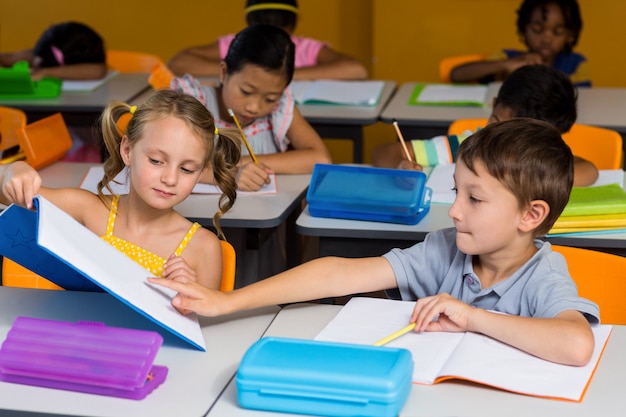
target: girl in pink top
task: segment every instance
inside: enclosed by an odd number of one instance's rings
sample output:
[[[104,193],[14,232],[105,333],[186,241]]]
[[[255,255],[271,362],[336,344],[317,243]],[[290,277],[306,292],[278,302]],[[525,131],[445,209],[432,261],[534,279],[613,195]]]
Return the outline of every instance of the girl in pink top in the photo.
[[[295,66],[294,79],[364,79],[368,77],[367,70],[358,60],[334,50],[326,43],[313,39],[293,35],[297,22],[298,6],[296,0],[247,0],[245,12],[247,24],[260,23],[274,25],[286,31],[291,37],[296,47],[295,52]],[[219,38],[211,44],[186,48],[173,57],[169,62],[169,66],[177,75],[190,74],[196,76],[219,76],[219,62],[224,59],[234,35],[230,34]]]

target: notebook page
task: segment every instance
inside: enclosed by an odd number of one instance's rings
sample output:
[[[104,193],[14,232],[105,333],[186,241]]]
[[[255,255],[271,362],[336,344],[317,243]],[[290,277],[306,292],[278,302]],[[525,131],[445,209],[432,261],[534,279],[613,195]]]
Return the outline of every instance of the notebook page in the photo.
[[[431,188],[433,192],[432,194],[431,203],[444,203],[453,204],[456,194],[453,189],[454,187],[454,176],[455,164],[449,164],[447,165],[436,165],[431,171],[426,182],[426,186]]]
[[[409,323],[409,319],[415,303],[376,298],[353,297],[341,310],[329,324],[316,336],[315,340],[329,341],[370,345],[404,327]],[[391,347],[407,348],[411,353],[415,364],[413,376],[413,381],[428,384],[433,383],[447,359],[463,337],[464,333],[425,332],[421,333],[410,332],[385,345]]]
[[[457,85],[431,84],[424,87],[417,98],[417,103],[430,103],[434,104],[439,103],[473,103],[484,104],[486,99],[487,90],[487,86],[477,85]]]

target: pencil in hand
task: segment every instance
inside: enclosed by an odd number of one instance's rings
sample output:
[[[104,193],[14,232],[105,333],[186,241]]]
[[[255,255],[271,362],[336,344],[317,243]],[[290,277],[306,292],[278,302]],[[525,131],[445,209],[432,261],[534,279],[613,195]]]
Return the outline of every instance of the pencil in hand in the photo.
[[[398,140],[399,140],[404,152],[406,157],[409,162],[413,162],[411,155],[408,149],[403,136],[400,130],[396,119],[393,120],[393,125],[397,133]]]
[[[258,160],[253,152],[251,147],[243,130],[238,120],[238,119],[232,109],[228,108],[228,114],[232,117],[240,133],[250,156],[256,165],[257,163],[258,165]]]

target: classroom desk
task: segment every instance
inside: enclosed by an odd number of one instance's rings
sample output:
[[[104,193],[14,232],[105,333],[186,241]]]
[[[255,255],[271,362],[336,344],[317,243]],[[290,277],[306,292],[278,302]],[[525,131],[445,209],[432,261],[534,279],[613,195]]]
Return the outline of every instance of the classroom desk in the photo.
[[[400,417],[407,416],[415,417],[422,416],[434,417],[439,416],[489,417],[514,416],[620,416],[624,415],[623,388],[623,376],[626,371],[626,359],[623,354],[626,344],[626,326],[615,326],[585,397],[581,403],[545,399],[516,394],[462,381],[445,381],[432,386],[414,384],[409,398],[400,413]],[[264,336],[273,336],[312,339],[336,314],[342,306],[315,304],[295,304],[282,309]],[[209,412],[208,416],[252,417],[257,416],[287,416],[292,414],[263,412],[244,409],[237,405],[235,382],[231,381],[225,391]]]
[[[104,108],[113,100],[130,101],[149,87],[147,74],[125,73],[120,74],[92,92],[63,92],[57,98],[41,99],[0,99],[0,105],[18,108],[26,112],[29,123],[57,112],[61,112],[68,126],[84,126],[91,127],[101,114]]]
[[[471,118],[489,118],[491,107],[453,106],[416,106],[408,104],[409,98],[417,83],[412,82],[401,85],[381,114],[381,122],[392,123],[393,119],[397,119],[406,139],[417,138],[427,138],[446,133],[449,125],[453,120]],[[626,138],[626,88],[612,88],[594,87],[592,88],[578,88],[578,112],[577,123],[592,125],[616,130]],[[490,103],[492,97],[496,96],[501,83],[493,83],[489,87],[486,97],[486,102]]]
[[[296,221],[296,230],[299,234],[318,237],[320,256],[335,256],[354,257],[379,256],[394,248],[405,248],[423,240],[427,233],[454,225],[448,214],[449,204],[432,203],[429,213],[416,225],[410,225],[316,217],[311,216],[307,206],[302,212]],[[602,251],[626,256],[626,232],[578,236],[552,237],[546,239],[552,244],[578,247]]]
[[[240,265],[244,265],[245,252],[256,253],[262,250],[265,242],[271,241],[279,226],[285,224],[286,252],[286,268],[299,264],[298,238],[295,231],[295,220],[300,212],[301,202],[305,195],[310,181],[310,175],[306,175],[277,175],[277,194],[245,194],[239,195],[232,209],[220,219],[220,223],[228,239],[236,247],[238,260],[237,283],[253,280],[253,271],[246,272]],[[44,186],[53,187],[78,187],[92,163],[70,163],[58,162],[40,170]],[[176,207],[177,211],[186,217],[206,227],[213,227],[213,215],[217,211],[219,195],[193,194]]]
[[[158,353],[154,364],[168,366],[168,375],[164,383],[141,401],[0,382],[0,415],[7,415],[10,411],[19,415],[33,415],[116,416],[144,416],[148,417],[195,416],[204,416],[234,375],[243,354],[265,331],[278,311],[279,307],[269,307],[241,314],[227,316],[217,319],[202,318],[200,322],[207,345],[207,352],[202,352],[191,348],[173,335],[163,332],[164,342]],[[82,320],[103,322],[107,325],[157,331],[161,329],[107,293],[96,293],[42,290],[0,287],[0,339],[4,340],[16,316],[35,317],[76,322]]]
[[[396,88],[396,83],[392,81],[384,81],[384,87],[379,101],[376,106],[353,106],[320,104],[297,105],[303,116],[312,126],[322,138],[345,139],[353,142],[353,163],[363,163],[363,127],[376,123],[382,110],[392,96]],[[141,103],[151,94],[152,90],[147,90],[133,100],[133,103]],[[201,78],[206,83],[215,82],[215,77]]]
[[[386,81],[379,101],[376,106],[318,105],[312,104],[298,105],[299,109],[305,118],[312,126],[322,138],[344,139],[352,141],[353,145],[353,163],[363,163],[363,127],[369,125],[376,123],[382,110],[392,96],[396,88],[396,83],[393,81]]]
[[[393,123],[394,119],[398,122],[400,128],[406,140],[415,139],[426,139],[446,133],[451,122],[458,119],[477,118],[488,118],[491,112],[491,106],[480,107],[476,106],[417,106],[408,104],[411,94],[418,83],[412,82],[402,84],[388,103],[380,115],[380,120],[385,123]],[[496,97],[500,85],[494,83],[489,86],[486,96],[486,102],[491,103],[489,97]]]

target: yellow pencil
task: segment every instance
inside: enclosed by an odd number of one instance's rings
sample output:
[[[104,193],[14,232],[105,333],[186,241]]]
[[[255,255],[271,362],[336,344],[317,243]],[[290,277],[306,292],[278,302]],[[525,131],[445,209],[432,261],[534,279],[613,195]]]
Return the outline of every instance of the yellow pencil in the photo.
[[[408,161],[413,162],[411,156],[407,147],[403,136],[399,128],[397,121],[394,118],[393,125],[397,133],[398,139],[400,142],[405,154]]]
[[[256,165],[257,163],[258,165],[258,160],[254,154],[245,134],[235,114],[232,110],[233,109],[228,109],[228,113],[233,119],[236,125],[239,130],[245,145],[248,151],[250,156]]]
[[[415,323],[411,323],[411,324],[378,341],[373,344],[375,346],[382,346],[403,335],[414,329],[416,325]]]

